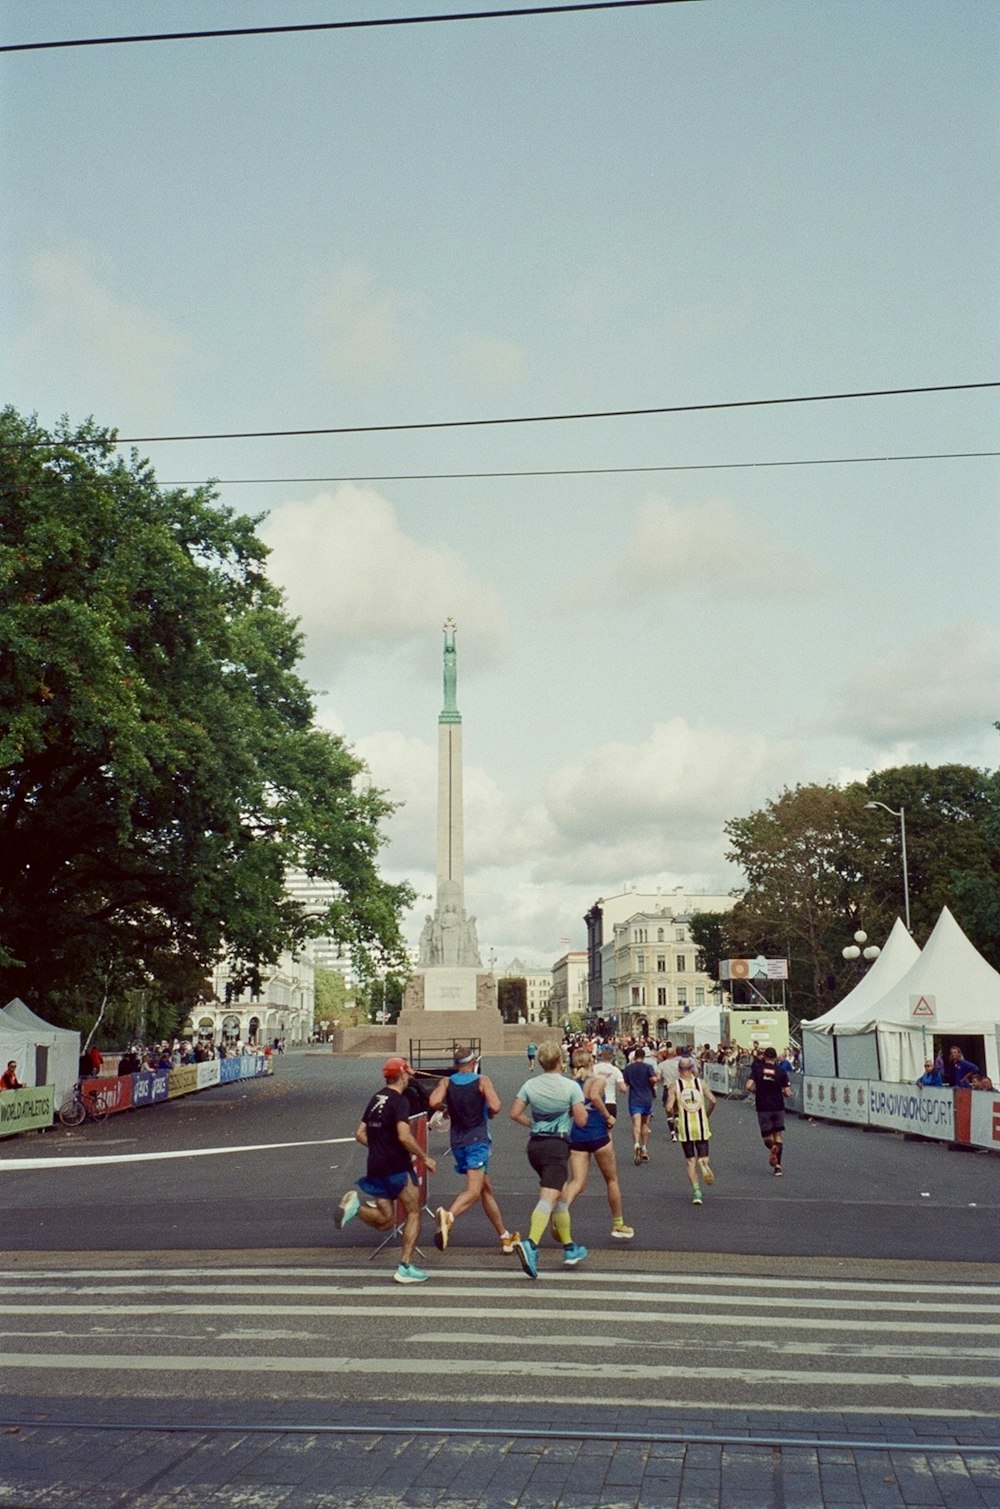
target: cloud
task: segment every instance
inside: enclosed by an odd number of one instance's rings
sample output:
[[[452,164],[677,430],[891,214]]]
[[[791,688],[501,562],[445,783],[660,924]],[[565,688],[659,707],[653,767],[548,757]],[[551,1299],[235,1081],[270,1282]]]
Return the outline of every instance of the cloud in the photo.
[[[26,278],[37,305],[33,320],[18,342],[20,361],[59,375],[61,392],[89,392],[92,410],[131,415],[133,420],[156,420],[174,404],[178,370],[193,350],[188,339],[161,317],[120,297],[110,288],[107,268],[94,269],[87,253],[43,251],[30,258],[25,267]]]
[[[273,511],[262,531],[271,551],[268,574],[286,591],[290,611],[299,618],[310,641],[326,646],[335,641],[369,647],[439,636],[443,620],[450,615],[460,621],[463,643],[476,646],[478,664],[497,659],[506,643],[508,630],[505,605],[494,587],[474,573],[450,546],[420,543],[401,529],[392,505],[376,491],[348,483],[305,502],[289,502]]]
[[[337,383],[346,386],[367,385],[384,378],[403,376],[410,367],[409,345],[413,331],[422,316],[423,303],[416,295],[377,288],[371,272],[359,263],[340,267],[332,274],[329,286],[318,296],[310,319],[323,336],[326,368]]]
[[[824,726],[831,731],[850,734],[874,745],[889,743],[911,747],[916,741],[953,738],[985,729],[997,718],[1000,707],[1000,636],[983,624],[963,623],[943,628],[902,648],[891,651],[858,670],[838,691],[836,708]]]
[[[512,342],[487,336],[465,335],[456,344],[456,363],[462,376],[483,390],[490,392],[506,392],[519,384],[525,376],[526,364],[523,348]]]
[[[609,590],[632,601],[679,591],[725,593],[730,596],[766,592],[768,599],[815,592],[825,584],[816,567],[803,554],[751,528],[725,499],[715,499],[685,507],[659,497],[651,497],[638,508],[632,534],[619,560],[608,562],[597,572],[581,577],[564,591],[563,607],[580,611],[607,600]]]

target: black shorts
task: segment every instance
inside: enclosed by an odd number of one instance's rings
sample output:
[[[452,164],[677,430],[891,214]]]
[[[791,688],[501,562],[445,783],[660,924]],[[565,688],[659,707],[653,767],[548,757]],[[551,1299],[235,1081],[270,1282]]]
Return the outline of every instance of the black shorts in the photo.
[[[571,1152],[583,1152],[591,1154],[609,1145],[611,1141],[611,1136],[607,1133],[596,1139],[592,1139],[585,1142],[575,1142],[571,1140],[570,1145]]]
[[[781,1131],[785,1129],[784,1111],[758,1111],[757,1116],[759,1128],[762,1136],[768,1136],[775,1132]]]
[[[695,1158],[704,1159],[709,1156],[708,1142],[705,1140],[699,1140],[695,1141],[684,1141],[681,1145],[685,1159],[691,1159]]]
[[[561,1190],[568,1180],[569,1142],[567,1138],[557,1135],[531,1135],[528,1140],[527,1153],[529,1162],[539,1178],[540,1187]]]

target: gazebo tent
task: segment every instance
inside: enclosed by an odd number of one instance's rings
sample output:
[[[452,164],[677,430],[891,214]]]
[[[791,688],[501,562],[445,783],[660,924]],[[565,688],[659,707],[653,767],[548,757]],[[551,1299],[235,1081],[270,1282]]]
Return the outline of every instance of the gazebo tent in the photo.
[[[17,1032],[27,1040],[23,1053],[31,1055],[20,1060],[23,1071],[20,1076],[26,1084],[49,1083],[54,1085],[57,1106],[72,1089],[79,1076],[80,1032],[63,1029],[46,1022],[17,997],[0,1010],[0,1033]],[[36,1064],[39,1060],[35,1049],[45,1049],[47,1060],[44,1064],[44,1076],[40,1081],[36,1074]]]
[[[676,1041],[680,1035],[686,1040],[690,1037],[689,1047],[709,1041],[714,1047],[720,1040],[720,1008],[712,1004],[706,1004],[670,1021],[668,1035]]]
[[[1000,974],[979,954],[946,906],[920,956],[903,976],[865,1014],[833,1026],[839,1054],[847,1039],[858,1038],[868,1051],[877,1046],[876,1061],[879,1073],[866,1076],[896,1083],[914,1082],[919,1077],[933,1037],[974,1036],[983,1039],[984,1059],[982,1066],[995,1082],[1000,1076],[997,1033],[1000,1028]],[[920,1015],[933,1002],[933,1019]]]
[[[825,1014],[802,1025],[803,1058],[806,1074],[819,1077],[879,1078],[875,1046],[862,1039],[849,1038],[840,1043],[834,1035],[839,1024],[859,1020],[869,1020],[877,1003],[906,973],[920,956],[920,950],[898,916],[881,953],[854,988]]]

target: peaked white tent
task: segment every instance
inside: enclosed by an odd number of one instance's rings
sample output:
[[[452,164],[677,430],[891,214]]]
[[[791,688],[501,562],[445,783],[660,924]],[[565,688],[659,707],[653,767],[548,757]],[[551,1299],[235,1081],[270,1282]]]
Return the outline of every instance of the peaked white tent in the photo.
[[[36,1048],[45,1048],[47,1055],[43,1082],[54,1085],[57,1106],[77,1081],[80,1052],[80,1033],[45,1022],[19,998],[14,998],[0,1012],[0,1038],[14,1032],[22,1037],[19,1077],[27,1084],[35,1084]]]
[[[835,1077],[838,1073],[837,1047],[833,1035],[840,1024],[860,1020],[870,1020],[877,1003],[907,972],[920,956],[920,949],[898,916],[881,953],[854,988],[824,1015],[802,1024],[803,1059],[806,1073],[819,1077]],[[848,1063],[856,1062],[855,1043],[844,1045],[844,1056]],[[879,1077],[877,1073],[854,1073],[842,1067],[839,1072],[847,1077]]]
[[[919,1075],[934,1035],[982,1036],[984,1042],[985,1070],[995,1082],[1000,1078],[998,1059],[998,1030],[1000,1026],[1000,974],[978,953],[946,906],[921,954],[903,976],[863,1014],[833,1025],[840,1063],[841,1046],[853,1037],[861,1040],[858,1046],[873,1058],[879,1072],[865,1076],[899,1083],[914,1082]],[[933,1002],[934,1018],[924,1015]]]
[[[706,1004],[670,1021],[668,1034],[674,1039],[690,1039],[688,1046],[709,1042],[716,1046],[720,1040],[720,1009],[717,1005]]]

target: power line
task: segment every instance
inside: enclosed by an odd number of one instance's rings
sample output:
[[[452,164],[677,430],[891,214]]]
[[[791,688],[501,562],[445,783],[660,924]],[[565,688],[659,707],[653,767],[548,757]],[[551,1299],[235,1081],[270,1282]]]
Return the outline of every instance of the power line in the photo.
[[[778,398],[737,400],[604,411],[575,412],[459,420],[448,420],[332,427],[167,435],[144,435],[119,437],[114,440],[115,445],[277,438],[432,430],[518,425],[672,414],[826,402],[984,389],[1000,387],[1000,381],[791,396]]]
[[[440,473],[348,475],[304,477],[211,478],[213,486],[363,482],[387,482],[500,479],[616,475],[794,467],[811,467],[998,457],[1000,451],[978,451],[974,452],[930,453],[738,462],[636,466]],[[201,486],[205,479],[183,479],[159,482],[161,487]]]
[[[579,0],[575,3],[503,8],[481,11],[469,11],[421,16],[417,15],[334,22],[224,28],[150,34],[134,34],[1,45],[0,52],[17,52],[158,42],[381,28],[453,22],[515,18],[578,12],[626,9],[688,3],[703,3],[703,0]]]

